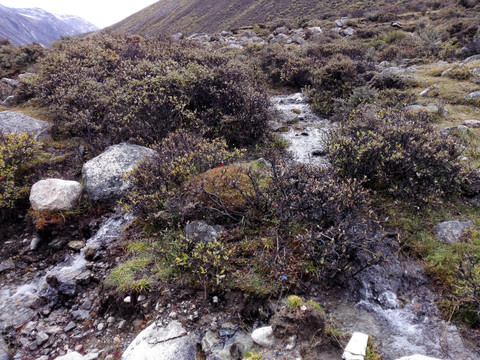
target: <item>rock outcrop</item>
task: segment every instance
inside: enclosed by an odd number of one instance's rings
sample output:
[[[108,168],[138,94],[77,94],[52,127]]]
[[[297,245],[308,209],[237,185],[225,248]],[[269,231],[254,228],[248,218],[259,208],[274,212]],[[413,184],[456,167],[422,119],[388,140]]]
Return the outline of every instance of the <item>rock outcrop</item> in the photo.
[[[34,138],[41,140],[47,140],[51,138],[51,124],[48,122],[36,119],[30,117],[17,112],[11,111],[4,111],[0,113],[0,132],[17,134],[26,133],[33,134]]]
[[[142,146],[124,143],[111,146],[98,156],[84,164],[82,171],[82,177],[86,191],[91,200],[99,203],[111,205],[121,199],[132,186],[131,182],[127,180],[124,175],[131,171],[144,159],[153,155],[154,151]]]
[[[473,222],[469,220],[463,221],[454,220],[452,221],[447,221],[439,223],[433,227],[432,231],[433,230],[437,239],[443,242],[452,244],[458,242],[465,233],[469,228],[473,227]]]

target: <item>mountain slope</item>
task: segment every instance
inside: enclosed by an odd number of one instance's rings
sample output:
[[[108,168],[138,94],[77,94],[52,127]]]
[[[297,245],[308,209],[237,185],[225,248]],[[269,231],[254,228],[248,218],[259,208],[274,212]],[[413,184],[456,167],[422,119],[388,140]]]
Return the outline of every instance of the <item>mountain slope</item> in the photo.
[[[20,9],[10,8],[0,5],[0,38],[5,38],[20,46],[34,42],[47,46],[62,36],[68,35],[72,35],[97,30],[96,26],[76,16],[64,15],[55,15],[38,8],[28,9]]]
[[[366,0],[357,2],[350,0],[329,1],[325,0],[240,0],[235,1],[225,0],[161,0],[109,28],[113,30],[142,35],[156,35],[162,33],[172,34],[179,31],[189,34],[195,32],[206,32],[210,33],[230,29],[235,27],[262,24],[284,18],[298,19],[307,18],[311,19],[320,18],[327,13],[339,15],[342,10],[368,9],[374,5],[376,9],[380,8],[377,0]]]

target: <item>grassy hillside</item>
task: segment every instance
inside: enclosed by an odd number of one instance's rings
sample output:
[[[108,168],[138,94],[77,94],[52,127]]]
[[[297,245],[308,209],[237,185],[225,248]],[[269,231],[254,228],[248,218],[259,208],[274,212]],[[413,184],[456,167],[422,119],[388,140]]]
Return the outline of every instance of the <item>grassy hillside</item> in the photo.
[[[366,0],[362,1],[344,0],[324,1],[302,0],[241,0],[233,2],[226,0],[161,0],[109,28],[113,30],[142,35],[157,35],[161,33],[167,33],[171,34],[180,31],[188,34],[196,32],[204,32],[211,33],[243,26],[272,23],[282,19],[291,19],[296,21],[325,18],[334,16],[351,15],[355,17],[362,16],[370,12],[377,11],[397,13],[412,10],[418,10],[445,6],[452,2],[448,0],[443,2],[428,0],[424,1],[412,0],[384,1]]]

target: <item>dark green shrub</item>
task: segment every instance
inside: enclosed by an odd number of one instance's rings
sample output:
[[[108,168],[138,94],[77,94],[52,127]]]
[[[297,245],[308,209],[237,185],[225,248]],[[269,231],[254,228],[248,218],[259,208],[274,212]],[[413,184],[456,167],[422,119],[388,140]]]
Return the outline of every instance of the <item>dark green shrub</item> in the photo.
[[[325,66],[314,73],[314,83],[308,91],[309,100],[314,111],[324,114],[331,114],[334,109],[334,99],[345,99],[350,95],[354,88],[362,84],[362,80],[359,78],[356,65],[350,58],[342,55],[334,55]]]
[[[355,109],[361,105],[370,104],[375,103],[378,99],[378,92],[370,86],[362,86],[354,89],[352,93],[347,100],[339,99],[335,100],[335,108],[331,120],[336,121],[341,121],[349,117],[350,113]]]
[[[420,202],[434,196],[458,192],[462,176],[462,166],[458,159],[460,152],[458,144],[450,137],[438,133],[431,124],[420,120],[413,115],[408,117],[397,111],[383,110],[377,112],[375,108],[362,108],[354,114],[350,120],[342,123],[336,133],[332,137],[329,147],[329,157],[333,165],[337,167],[344,177],[362,180],[365,187],[396,197]]]
[[[262,137],[268,117],[266,93],[247,66],[226,55],[217,55],[187,42],[181,44],[152,39],[144,40],[137,37],[104,35],[58,43],[51,52],[41,63],[41,72],[36,81],[37,98],[41,103],[49,106],[59,129],[71,136],[83,136],[97,152],[107,145],[124,141],[129,141],[144,144],[151,144],[166,137],[172,131],[183,128],[212,137],[222,136],[230,146],[251,145]]]

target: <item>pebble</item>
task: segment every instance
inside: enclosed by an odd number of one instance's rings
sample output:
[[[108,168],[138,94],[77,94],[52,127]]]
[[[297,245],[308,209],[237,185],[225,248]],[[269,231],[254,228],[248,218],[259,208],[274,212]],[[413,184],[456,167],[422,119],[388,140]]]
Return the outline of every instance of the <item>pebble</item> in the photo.
[[[123,329],[125,326],[127,322],[125,321],[127,320],[121,320],[118,325],[118,329]]]
[[[71,321],[71,322],[68,323],[64,329],[65,332],[68,332],[74,329],[75,327],[76,329],[76,325],[75,323]]]
[[[116,319],[115,317],[111,316],[109,318],[108,316],[107,322],[108,324],[112,324],[115,323]]]
[[[172,319],[176,319],[178,316],[177,312],[173,311],[171,313],[170,311],[169,317]]]
[[[36,344],[39,346],[41,346],[47,342],[49,338],[49,335],[44,332],[39,332],[37,335],[36,340]]]
[[[105,325],[104,323],[100,323],[99,325],[98,323],[97,329],[98,331],[102,331],[104,329]]]
[[[146,298],[146,296],[144,295],[139,295],[138,297],[138,301],[141,302],[145,300]]]
[[[128,296],[126,297],[125,297],[123,301],[126,303],[131,303],[131,298],[132,297]]]
[[[113,340],[113,341],[115,345],[119,345],[121,343],[121,339],[119,337],[115,337]]]
[[[87,299],[82,303],[81,308],[84,310],[90,310],[92,306],[92,301],[91,303],[90,299]]]

